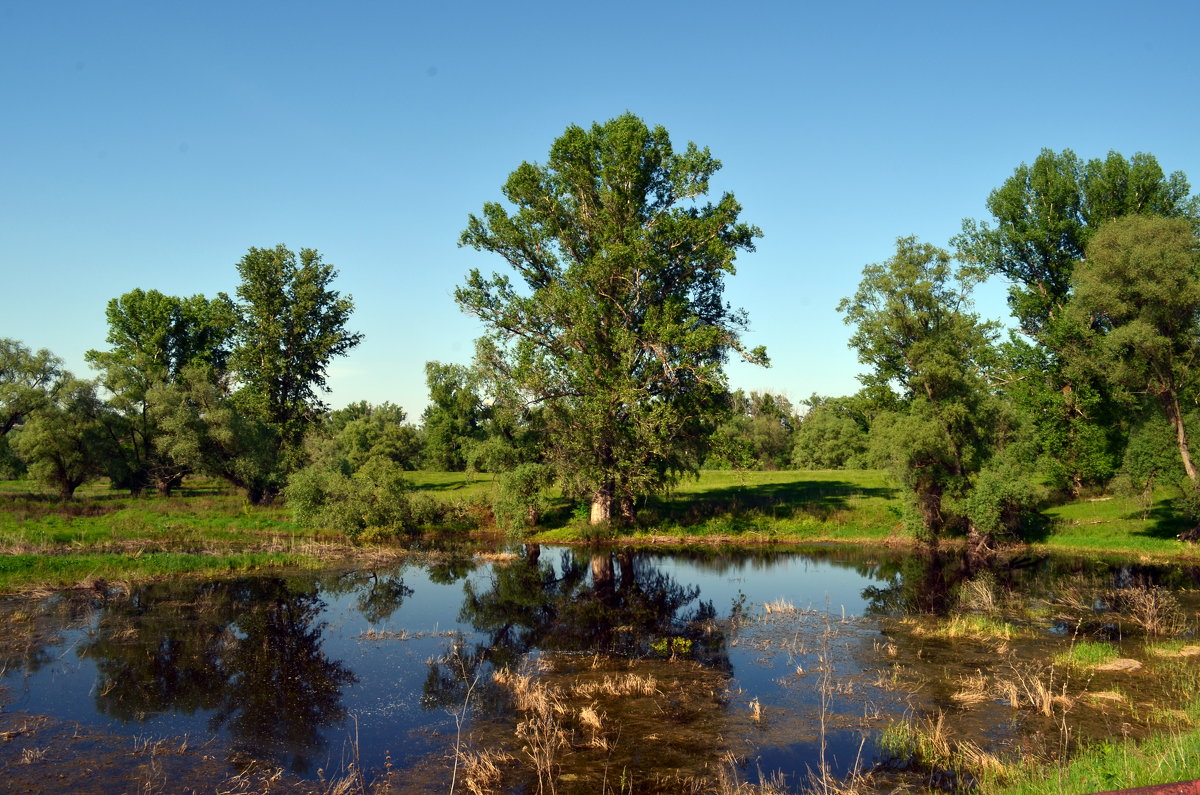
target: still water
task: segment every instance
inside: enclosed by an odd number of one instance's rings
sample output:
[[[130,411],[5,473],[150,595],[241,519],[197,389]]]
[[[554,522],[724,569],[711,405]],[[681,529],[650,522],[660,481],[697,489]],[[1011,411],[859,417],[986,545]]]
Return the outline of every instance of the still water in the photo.
[[[775,776],[794,789],[819,770],[903,775],[908,763],[890,757],[875,741],[886,726],[946,711],[975,743],[996,753],[1020,753],[1048,739],[1060,716],[1023,708],[999,689],[968,706],[957,694],[971,675],[1006,682],[1083,638],[1100,638],[1152,666],[1148,644],[1155,633],[1186,643],[1195,631],[1195,569],[1024,557],[981,564],[960,558],[905,557],[889,550],[722,551],[590,550],[540,546],[500,554],[436,553],[373,569],[170,582],[3,603],[2,706],[7,742],[0,751],[5,773],[94,758],[124,743],[204,749],[172,756],[173,775],[187,777],[204,763],[232,776],[249,765],[282,769],[287,780],[322,782],[354,769],[399,791],[446,791],[449,779],[464,775],[469,752],[493,751],[504,773],[489,785],[509,791],[538,791],[542,781],[566,791],[677,790],[681,781]],[[1119,711],[1072,708],[1073,738],[1136,733],[1156,727]],[[1147,629],[1136,612],[1118,610],[1122,588],[1158,595],[1173,621],[1168,633]],[[1018,630],[1008,639],[938,632],[949,617],[983,614]],[[1123,680],[1111,689],[1165,698],[1161,677]],[[1061,683],[1065,700],[1083,705],[1080,688],[1110,687],[1104,674]],[[538,724],[528,688],[551,698]]]

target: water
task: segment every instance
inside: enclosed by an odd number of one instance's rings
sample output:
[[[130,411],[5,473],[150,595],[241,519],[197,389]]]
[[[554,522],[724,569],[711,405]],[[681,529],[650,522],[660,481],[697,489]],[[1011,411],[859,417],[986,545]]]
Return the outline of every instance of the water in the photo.
[[[205,752],[171,756],[173,776],[234,775],[252,763],[283,768],[289,781],[320,780],[345,771],[352,760],[377,779],[388,764],[396,791],[445,790],[456,746],[511,754],[503,787],[535,790],[530,738],[512,693],[491,678],[499,667],[525,673],[561,696],[560,728],[570,736],[553,769],[563,791],[598,791],[622,775],[644,790],[671,791],[681,780],[725,774],[752,779],[779,771],[791,787],[824,763],[834,773],[902,768],[874,743],[883,726],[943,709],[979,744],[1000,753],[1045,740],[1058,718],[1011,706],[996,694],[966,708],[955,696],[961,678],[980,671],[999,683],[1028,661],[1044,662],[1079,636],[1115,638],[1123,653],[1149,657],[1141,614],[1113,610],[1123,592],[1168,594],[1178,619],[1171,632],[1186,641],[1195,628],[1195,569],[1018,557],[990,567],[956,557],[937,561],[883,550],[634,551],[535,547],[487,560],[466,554],[416,557],[404,565],[376,569],[163,582],[120,593],[69,594],[0,604],[5,621],[3,719],[17,740],[0,747],[5,774],[28,772],[35,792],[39,765],[107,755],[130,755],[125,746],[183,737]],[[1009,619],[1022,628],[1019,639],[939,637],[927,631],[943,617],[974,612]],[[1081,708],[1071,710],[1076,735],[1128,734],[1153,728],[1149,719],[1131,729],[1129,717]],[[600,686],[623,676],[653,680],[652,695],[605,691]],[[1156,685],[1122,680],[1124,693],[1164,695],[1160,674]],[[55,747],[46,759],[29,759],[41,742]],[[137,765],[127,760],[125,776],[145,775]],[[1176,679],[1189,674],[1185,664],[1173,662]],[[40,730],[28,729],[30,716],[43,716]]]

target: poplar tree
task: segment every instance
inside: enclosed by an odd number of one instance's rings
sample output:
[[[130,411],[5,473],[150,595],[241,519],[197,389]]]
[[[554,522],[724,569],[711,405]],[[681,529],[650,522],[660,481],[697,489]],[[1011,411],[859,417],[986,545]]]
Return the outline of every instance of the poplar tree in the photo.
[[[461,310],[479,318],[488,330],[477,345],[477,365],[497,385],[498,396],[542,411],[546,456],[565,492],[589,501],[591,523],[633,521],[637,496],[664,488],[683,474],[697,471],[726,402],[727,388],[723,367],[731,351],[765,365],[765,349],[745,350],[742,340],[748,316],[723,302],[724,279],[733,273],[736,254],[753,249],[760,230],[739,220],[740,206],[729,192],[713,202],[703,201],[720,161],[693,143],[677,153],[664,127],[649,128],[640,118],[628,113],[588,129],[572,125],[553,143],[546,164],[522,163],[502,187],[506,203],[486,203],[480,216],[471,215],[459,244],[502,256],[515,275],[471,273],[455,295]]]

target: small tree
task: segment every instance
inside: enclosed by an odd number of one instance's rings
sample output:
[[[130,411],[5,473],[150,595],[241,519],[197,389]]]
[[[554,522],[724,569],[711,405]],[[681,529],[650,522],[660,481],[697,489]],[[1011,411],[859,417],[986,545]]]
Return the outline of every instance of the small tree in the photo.
[[[512,173],[502,191],[513,211],[497,203],[486,203],[481,217],[472,215],[460,243],[500,255],[516,272],[518,285],[502,274],[487,278],[474,269],[455,295],[460,308],[482,320],[489,332],[478,344],[477,366],[502,386],[497,397],[542,407],[548,460],[565,492],[588,499],[593,523],[633,521],[636,496],[661,488],[701,465],[727,389],[722,366],[731,351],[741,352],[751,361],[766,363],[765,350],[744,351],[741,340],[747,317],[722,301],[725,276],[733,273],[736,253],[751,250],[760,230],[737,220],[741,209],[730,193],[713,203],[699,203],[721,163],[691,143],[683,153],[673,150],[667,131],[627,114],[589,129],[571,126],[554,142],[546,165],[525,163]]]
[[[966,267],[953,271],[948,252],[910,237],[898,239],[896,255],[884,263],[866,266],[858,291],[838,305],[848,323],[857,327],[849,342],[862,362],[873,369],[859,378],[870,388],[898,389],[905,409],[879,416],[871,432],[887,450],[895,472],[911,493],[924,532],[934,544],[943,532],[965,526],[964,512],[954,504],[968,491],[971,477],[991,452],[989,395],[984,378],[995,333],[995,324],[981,322],[971,310],[970,291],[982,275]]]
[[[0,337],[0,437],[4,436],[33,412],[50,402],[54,388],[63,375],[61,360],[45,349],[34,352],[17,340]]]
[[[297,255],[281,244],[272,249],[251,248],[237,266],[242,281],[237,289],[239,320],[235,345],[230,362],[238,383],[239,404],[276,429],[283,457],[296,455],[307,429],[318,420],[326,408],[318,395],[326,391],[327,369],[334,357],[346,354],[361,342],[362,335],[345,329],[353,309],[352,299],[330,288],[338,272],[313,249],[301,249]]]
[[[471,456],[471,448],[483,438],[482,424],[487,414],[469,369],[460,365],[429,361],[425,367],[430,402],[423,414],[424,468],[441,471],[464,471]]]
[[[105,473],[107,464],[114,451],[104,424],[107,409],[96,393],[95,384],[66,375],[53,400],[29,417],[15,437],[13,444],[16,452],[27,463],[30,473],[38,480],[57,489],[61,499],[70,499],[79,486]]]

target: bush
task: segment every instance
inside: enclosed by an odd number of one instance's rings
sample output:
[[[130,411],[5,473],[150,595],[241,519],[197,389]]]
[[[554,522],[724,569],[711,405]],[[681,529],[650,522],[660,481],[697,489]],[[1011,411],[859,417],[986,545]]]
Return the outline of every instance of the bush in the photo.
[[[297,521],[308,527],[338,531],[353,539],[359,539],[369,529],[368,536],[374,538],[415,531],[432,511],[423,501],[413,499],[410,486],[403,476],[403,471],[395,462],[385,458],[372,458],[356,472],[350,473],[348,467],[326,464],[307,467],[293,474],[286,491],[286,498]]]

